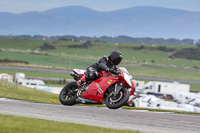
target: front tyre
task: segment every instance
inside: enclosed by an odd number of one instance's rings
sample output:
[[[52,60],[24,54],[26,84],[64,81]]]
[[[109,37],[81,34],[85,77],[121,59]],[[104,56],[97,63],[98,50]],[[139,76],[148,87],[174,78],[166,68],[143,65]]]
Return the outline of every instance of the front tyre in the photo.
[[[117,109],[121,107],[127,103],[129,96],[129,94],[128,89],[124,88],[122,88],[117,95],[114,95],[113,92],[110,92],[107,96],[105,100],[106,106],[111,109]]]
[[[78,87],[77,83],[76,82],[72,82],[70,83],[64,87],[61,91],[59,97],[59,101],[60,99],[61,104],[66,105],[71,105],[71,106],[76,104],[77,95]]]

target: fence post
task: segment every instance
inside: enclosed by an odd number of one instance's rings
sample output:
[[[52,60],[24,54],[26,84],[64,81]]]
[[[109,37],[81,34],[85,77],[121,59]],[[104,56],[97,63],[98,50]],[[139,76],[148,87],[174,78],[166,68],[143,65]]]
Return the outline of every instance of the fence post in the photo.
[[[18,89],[18,79],[16,79],[16,89]]]

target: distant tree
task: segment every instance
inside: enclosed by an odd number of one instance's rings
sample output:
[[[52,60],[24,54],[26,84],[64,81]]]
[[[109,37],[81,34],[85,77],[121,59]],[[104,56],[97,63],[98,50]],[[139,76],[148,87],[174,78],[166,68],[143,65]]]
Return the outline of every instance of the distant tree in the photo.
[[[173,38],[166,39],[160,38],[153,38],[149,37],[141,38],[136,38],[123,35],[114,37],[105,36],[99,37],[94,36],[94,37],[83,36],[77,37],[73,35],[59,36],[52,36],[36,35],[32,36],[28,35],[20,35],[16,36],[8,35],[0,35],[0,38],[20,39],[26,39],[43,40],[55,40],[76,41],[95,41],[95,40],[103,42],[118,43],[127,43],[144,44],[159,44],[178,45],[194,45],[194,40],[192,39],[185,39],[181,40]],[[200,43],[200,40],[199,41]]]
[[[20,63],[29,64],[29,62],[20,60],[11,60],[6,58],[4,59],[0,59],[0,63]]]
[[[200,69],[200,67],[196,66],[193,66],[194,69]]]
[[[190,44],[190,45],[194,44],[194,40],[192,39],[184,39],[181,41],[183,45],[187,45]]]
[[[146,46],[142,45],[138,47],[135,47],[132,49],[137,50],[141,50],[146,48],[144,47]]]
[[[69,45],[68,48],[88,48],[92,47],[92,45],[91,41],[88,41],[80,45],[76,44]]]
[[[155,63],[155,60],[151,60],[151,63]]]
[[[171,56],[175,58],[180,58],[191,59],[200,60],[200,49],[198,48],[185,48],[181,50],[176,52]]]
[[[200,49],[200,42],[196,44],[197,48]]]
[[[159,45],[158,50],[162,51],[166,51],[167,47],[165,46],[160,46]]]
[[[173,52],[177,49],[173,48],[168,48],[165,46],[159,46],[157,49],[161,51],[168,52]]]
[[[91,41],[89,41],[85,42],[84,44],[82,44],[84,48],[88,48],[92,46],[92,45]]]
[[[52,45],[50,44],[52,43],[46,42],[48,43],[43,43],[43,45],[39,47],[41,51],[42,50],[49,50],[56,49],[56,47]]]

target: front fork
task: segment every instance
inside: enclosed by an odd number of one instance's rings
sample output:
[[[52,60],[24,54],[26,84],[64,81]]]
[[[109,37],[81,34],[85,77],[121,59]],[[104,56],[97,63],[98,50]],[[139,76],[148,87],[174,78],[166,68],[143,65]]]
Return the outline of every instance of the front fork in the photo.
[[[124,89],[123,83],[116,83],[115,85],[115,89],[114,93],[116,96],[123,87]]]
[[[119,92],[123,87],[123,83],[116,83],[114,89],[110,95],[110,97],[114,95],[114,96],[118,96],[117,95]]]

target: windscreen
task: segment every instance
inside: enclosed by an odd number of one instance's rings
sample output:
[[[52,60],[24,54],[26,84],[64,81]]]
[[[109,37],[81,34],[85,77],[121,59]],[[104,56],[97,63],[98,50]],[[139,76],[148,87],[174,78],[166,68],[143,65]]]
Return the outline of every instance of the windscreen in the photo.
[[[127,69],[124,67],[119,67],[124,73],[128,74],[131,79],[132,79],[132,77],[129,73]]]
[[[123,72],[129,74],[130,75],[128,71],[125,67],[119,67]]]

